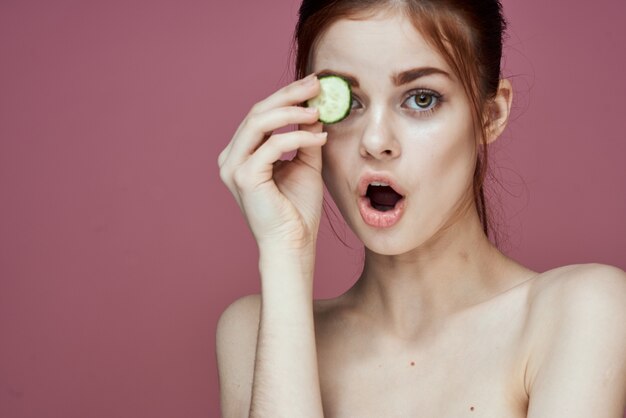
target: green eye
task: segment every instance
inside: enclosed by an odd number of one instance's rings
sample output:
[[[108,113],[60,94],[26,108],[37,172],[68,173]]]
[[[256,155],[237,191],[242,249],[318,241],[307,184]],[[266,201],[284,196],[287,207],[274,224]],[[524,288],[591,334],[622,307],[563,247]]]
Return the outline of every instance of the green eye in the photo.
[[[403,104],[407,107],[414,110],[423,111],[430,110],[436,107],[438,104],[441,96],[435,92],[425,91],[418,91],[413,93],[407,98]]]
[[[428,95],[424,94],[420,94],[419,96],[416,96],[415,101],[418,107],[427,108],[430,106],[433,101],[433,96]]]

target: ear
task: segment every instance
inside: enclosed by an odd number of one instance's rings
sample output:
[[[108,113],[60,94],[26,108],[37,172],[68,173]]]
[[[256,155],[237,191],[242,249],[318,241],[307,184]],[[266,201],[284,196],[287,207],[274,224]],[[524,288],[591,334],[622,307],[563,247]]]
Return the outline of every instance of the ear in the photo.
[[[495,97],[488,103],[484,117],[484,120],[486,124],[486,135],[485,142],[488,144],[495,141],[505,129],[510,115],[511,106],[513,95],[512,85],[508,79],[500,79],[498,90]]]

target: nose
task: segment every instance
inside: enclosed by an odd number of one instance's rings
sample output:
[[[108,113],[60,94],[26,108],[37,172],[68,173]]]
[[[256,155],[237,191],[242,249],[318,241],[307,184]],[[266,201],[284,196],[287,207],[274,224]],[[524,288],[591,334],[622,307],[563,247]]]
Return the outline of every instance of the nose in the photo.
[[[371,111],[369,117],[365,117],[365,126],[362,133],[360,145],[360,155],[365,158],[372,158],[382,160],[388,160],[396,158],[400,155],[400,144],[394,135],[390,120],[383,111]]]

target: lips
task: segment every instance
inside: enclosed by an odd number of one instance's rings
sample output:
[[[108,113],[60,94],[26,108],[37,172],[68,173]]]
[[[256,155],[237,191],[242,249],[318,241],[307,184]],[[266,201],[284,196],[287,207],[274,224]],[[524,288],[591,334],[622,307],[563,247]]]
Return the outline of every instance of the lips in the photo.
[[[404,190],[394,179],[387,175],[383,174],[369,173],[362,176],[358,184],[357,190],[359,194],[359,197],[366,197],[368,188],[372,183],[385,184],[392,188],[396,193],[403,197],[407,194]]]
[[[358,191],[359,195],[358,202],[359,211],[364,222],[368,225],[375,228],[388,228],[396,224],[401,218],[404,212],[406,206],[406,202],[404,189],[397,184],[390,176],[382,174],[370,173],[363,176],[360,180],[358,186]]]

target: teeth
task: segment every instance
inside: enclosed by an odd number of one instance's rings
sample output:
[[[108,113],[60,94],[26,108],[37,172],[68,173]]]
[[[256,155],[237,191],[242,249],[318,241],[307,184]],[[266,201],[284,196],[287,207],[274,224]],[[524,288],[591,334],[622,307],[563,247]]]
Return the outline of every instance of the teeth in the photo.
[[[370,185],[373,186],[389,186],[389,184],[382,182],[371,182]]]

